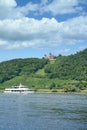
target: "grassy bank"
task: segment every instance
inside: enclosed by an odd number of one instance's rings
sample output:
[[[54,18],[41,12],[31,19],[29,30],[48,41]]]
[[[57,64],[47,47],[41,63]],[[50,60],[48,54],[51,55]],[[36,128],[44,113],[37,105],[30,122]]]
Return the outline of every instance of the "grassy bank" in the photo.
[[[1,92],[4,88],[12,87],[10,86],[16,86],[20,84],[20,82],[24,85],[35,90],[37,91],[35,92],[42,93],[61,93],[74,92],[81,93],[79,92],[83,93],[87,93],[87,82],[85,81],[68,80],[59,80],[58,78],[52,79],[50,79],[45,77],[41,78],[43,77],[37,77],[31,76],[33,77],[25,76],[21,75],[23,76],[16,76],[16,77],[1,84],[0,83],[0,88]]]
[[[77,92],[65,92],[65,89],[57,89],[53,90],[47,89],[34,89],[35,93],[42,94],[87,94],[87,90],[81,90]],[[4,91],[4,89],[0,89],[0,93],[3,93]]]
[[[31,87],[35,88],[36,89],[49,89],[50,87],[53,83],[55,84],[55,88],[58,89],[63,89],[61,88],[68,86],[73,85],[78,81],[70,80],[60,80],[56,78],[56,79],[42,78],[35,77],[21,76],[16,76],[16,77],[1,84],[0,83],[0,88],[4,88],[9,87],[13,85],[13,86],[18,85],[19,85],[20,82],[25,85]]]

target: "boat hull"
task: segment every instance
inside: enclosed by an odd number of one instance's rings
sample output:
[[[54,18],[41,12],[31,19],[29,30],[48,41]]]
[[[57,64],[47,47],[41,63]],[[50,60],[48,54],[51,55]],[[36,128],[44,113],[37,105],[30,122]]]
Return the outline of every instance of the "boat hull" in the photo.
[[[19,86],[15,86],[10,88],[5,88],[4,93],[14,93],[23,94],[27,94],[34,93],[34,91],[26,87],[21,84]]]
[[[8,91],[4,91],[4,93],[8,93],[17,94],[30,94],[34,93],[34,91],[26,92],[14,92]]]

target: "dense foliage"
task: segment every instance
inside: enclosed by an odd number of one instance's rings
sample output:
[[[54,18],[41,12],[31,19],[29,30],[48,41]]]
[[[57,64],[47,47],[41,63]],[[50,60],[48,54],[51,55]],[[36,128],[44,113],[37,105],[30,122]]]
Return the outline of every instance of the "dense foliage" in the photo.
[[[77,54],[68,56],[63,56],[59,55],[56,60],[54,64],[48,64],[45,69],[45,72],[48,74],[49,78],[53,78],[66,79],[82,80],[87,80],[87,49],[83,50],[85,51],[79,52]]]
[[[23,81],[23,83],[27,84],[25,83],[32,85],[30,86],[35,86],[37,89],[38,87],[45,88],[49,88],[51,89],[55,87],[56,88],[60,88],[63,86],[68,86],[70,87],[66,88],[66,91],[72,91],[70,90],[76,91],[74,90],[78,88],[82,89],[87,86],[87,84],[83,84],[86,83],[83,81],[87,81],[87,49],[84,49],[86,50],[77,53],[77,54],[66,56],[59,55],[56,59],[55,61],[51,61],[44,59],[32,58],[20,59],[16,59],[3,62],[0,63],[0,82],[1,84],[5,82],[5,81],[9,81],[10,83],[10,79],[14,79],[13,81],[18,83]],[[80,81],[81,83],[78,85],[76,85],[80,87],[71,87],[75,84],[75,81],[73,85],[72,81],[70,81],[70,84],[65,84],[59,83],[59,79],[62,82],[67,80],[68,82],[69,80]],[[22,76],[24,78],[21,80]],[[34,81],[35,78],[35,83]],[[9,84],[8,87],[10,84],[9,82]],[[82,80],[83,82],[81,82]]]
[[[33,58],[28,58],[26,59],[16,59],[8,61],[7,61],[0,63],[0,83],[4,82],[5,81],[20,75],[29,75],[36,72],[37,70],[43,68],[44,66],[45,65],[46,65],[48,61],[43,59]]]

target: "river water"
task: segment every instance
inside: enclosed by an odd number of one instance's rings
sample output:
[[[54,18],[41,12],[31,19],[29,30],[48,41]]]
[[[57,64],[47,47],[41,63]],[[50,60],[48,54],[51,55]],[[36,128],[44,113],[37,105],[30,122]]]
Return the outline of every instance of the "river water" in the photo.
[[[87,130],[87,95],[66,94],[24,94],[6,94],[2,93],[1,95],[0,93],[0,130]]]

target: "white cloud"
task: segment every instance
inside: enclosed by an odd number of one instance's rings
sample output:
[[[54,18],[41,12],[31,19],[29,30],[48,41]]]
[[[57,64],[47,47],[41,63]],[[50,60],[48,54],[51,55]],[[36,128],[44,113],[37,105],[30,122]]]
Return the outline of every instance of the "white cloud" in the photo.
[[[22,7],[20,7],[16,8],[16,14],[18,11],[21,15],[22,16],[23,15],[24,16],[32,12],[35,14],[36,14],[39,8],[39,4],[34,4],[30,2],[29,3]]]
[[[41,0],[41,5],[45,5],[49,3],[49,0]]]
[[[0,19],[4,19],[12,16],[10,15],[13,14],[14,14],[14,9],[17,5],[16,1],[14,0],[0,0]],[[13,12],[13,13],[12,14],[12,12]]]
[[[17,5],[15,0],[0,0],[0,6],[11,7],[15,7]]]
[[[84,13],[83,9],[81,5],[79,5],[79,3],[83,3],[83,5],[85,1],[86,3],[86,0],[80,1],[82,0],[66,0],[68,1],[60,0],[54,0],[51,2],[48,1],[50,0],[41,0],[41,3],[38,3],[36,4],[32,2],[27,3],[26,5],[21,7],[19,6],[17,6],[17,4],[15,0],[0,0],[0,19],[7,19],[5,18],[9,19],[8,18],[12,19],[16,19],[24,17],[32,12],[34,15],[38,15],[42,13],[43,15],[45,12],[49,12],[53,15],[64,14],[74,13],[78,13],[80,12]]]
[[[64,37],[68,39],[72,39],[73,41],[73,39],[78,41],[81,40],[87,40],[87,16],[79,16],[81,17],[74,18],[67,21],[63,23],[62,28],[63,26],[63,31]]]
[[[8,45],[7,41],[1,40],[0,41],[0,46],[4,46]]]
[[[43,14],[45,12],[50,12],[54,15],[62,14],[77,13],[81,12],[82,11],[83,13],[83,9],[81,5],[78,4],[82,3],[87,2],[86,0],[80,1],[82,0],[65,0],[67,1],[61,0],[53,0],[52,2],[42,7],[41,10],[43,10]]]
[[[40,5],[39,4],[35,4],[31,2],[27,3],[26,5],[21,7],[19,6],[17,6],[17,4],[15,0],[0,0],[0,19],[16,19],[25,17],[27,14],[33,12],[35,14],[39,9]]]
[[[55,48],[60,45],[67,44],[74,44],[87,40],[87,16],[80,16],[63,22],[59,22],[54,18],[48,19],[50,18],[42,18],[41,20],[37,20],[33,18],[29,18],[25,16],[32,12],[35,14],[47,12],[51,12],[53,15],[62,14],[73,13],[78,12],[83,10],[82,7],[78,6],[80,2],[85,2],[86,0],[80,1],[82,0],[67,0],[65,3],[64,0],[53,0],[53,1],[49,3],[49,0],[41,0],[41,3],[37,4],[30,2],[24,6],[20,7],[18,7],[16,1],[14,0],[0,0],[0,48],[7,49],[17,49],[27,47],[38,48],[42,48],[55,47]]]
[[[2,44],[0,46],[1,48],[3,44],[4,49],[14,49],[26,47],[38,48],[42,48],[55,47],[55,48],[60,45],[67,44],[74,44],[87,40],[87,17],[85,16],[79,16],[81,17],[74,18],[70,20],[68,20],[64,22],[59,22],[54,18],[51,19],[47,18],[43,18],[42,20],[38,20],[29,18],[25,18],[13,20],[12,19],[2,20],[0,22],[0,39],[2,40]],[[7,45],[5,47],[5,44],[7,41]]]

